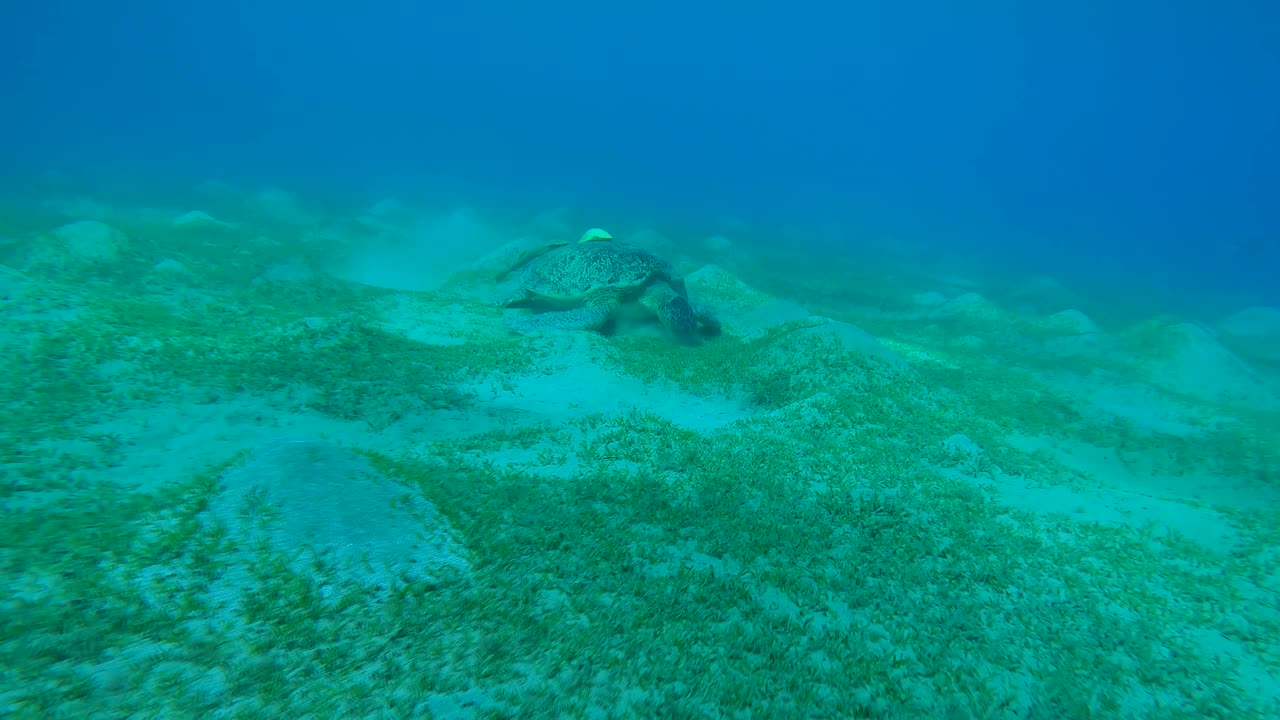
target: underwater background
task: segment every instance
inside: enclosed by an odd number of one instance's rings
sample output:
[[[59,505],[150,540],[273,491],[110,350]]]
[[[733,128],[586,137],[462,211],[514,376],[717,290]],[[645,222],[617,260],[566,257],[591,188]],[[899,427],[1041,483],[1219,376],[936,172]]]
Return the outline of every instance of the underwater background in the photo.
[[[1266,3],[764,3],[184,3],[51,1],[0,8],[0,717],[21,718],[582,718],[1280,718],[1280,6]]]
[[[815,5],[740,7],[660,2],[621,8],[592,3],[519,3],[438,7],[394,1],[376,7],[235,2],[191,7],[144,1],[112,6],[70,2],[28,3],[5,11],[5,167],[12,171],[58,168],[75,173],[274,184],[344,194],[444,188],[474,202],[599,205],[674,217],[736,215],[754,221],[831,227],[826,243],[880,242],[941,245],[955,252],[1140,286],[1176,282],[1179,288],[1263,292],[1273,287],[1278,254],[1275,198],[1280,195],[1280,97],[1273,88],[1280,60],[1276,35],[1280,11],[1263,2],[1179,5],[1080,3],[1050,8],[996,2],[964,7],[917,1],[886,9]]]

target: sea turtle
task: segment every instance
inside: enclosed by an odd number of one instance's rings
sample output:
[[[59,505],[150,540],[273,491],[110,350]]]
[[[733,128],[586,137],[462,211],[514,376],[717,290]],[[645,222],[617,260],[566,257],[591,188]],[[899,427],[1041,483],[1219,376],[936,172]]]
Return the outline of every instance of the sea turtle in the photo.
[[[517,331],[525,333],[548,329],[595,330],[602,329],[622,306],[636,301],[655,316],[681,341],[697,340],[700,324],[714,331],[719,325],[705,310],[696,308],[689,302],[683,278],[667,261],[645,250],[615,240],[605,231],[594,228],[585,232],[577,243],[557,242],[526,250],[512,265],[499,274],[499,281],[513,272],[520,271],[513,289],[498,301],[500,307],[524,305],[543,306],[547,311],[508,319],[508,324]]]

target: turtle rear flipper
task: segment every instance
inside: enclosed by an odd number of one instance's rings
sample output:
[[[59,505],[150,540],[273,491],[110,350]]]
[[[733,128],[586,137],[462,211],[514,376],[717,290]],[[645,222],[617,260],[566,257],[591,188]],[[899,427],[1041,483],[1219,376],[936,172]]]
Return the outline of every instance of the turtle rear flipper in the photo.
[[[517,241],[508,244],[507,248],[503,249],[504,257],[498,264],[494,279],[500,282],[512,272],[526,265],[535,259],[552,250],[570,245],[568,240],[547,242],[529,246],[527,241]],[[602,241],[610,241],[614,238],[608,232],[598,228],[591,228],[584,232],[578,241],[579,244],[584,243]]]
[[[615,288],[605,288],[592,293],[582,307],[567,310],[553,311],[510,318],[508,322],[509,327],[523,334],[549,330],[599,330],[604,327],[618,307],[621,301],[621,293]]]
[[[494,306],[501,308],[506,308],[526,303],[532,299],[532,293],[525,287],[517,283],[509,283],[500,288],[498,293],[494,296]]]
[[[568,245],[567,240],[548,243],[544,243],[534,247],[526,248],[516,253],[514,257],[502,263],[495,274],[494,280],[500,282],[506,278],[512,272],[526,265],[535,259],[554,249]]]

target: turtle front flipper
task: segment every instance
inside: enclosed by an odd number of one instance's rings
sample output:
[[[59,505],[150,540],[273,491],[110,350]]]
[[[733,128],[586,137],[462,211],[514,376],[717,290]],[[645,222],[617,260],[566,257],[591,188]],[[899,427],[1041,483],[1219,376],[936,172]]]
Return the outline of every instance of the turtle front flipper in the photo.
[[[527,334],[549,330],[601,330],[622,302],[622,292],[615,288],[605,288],[591,292],[582,307],[567,310],[543,312],[537,314],[512,317],[507,320],[508,326],[520,333]]]

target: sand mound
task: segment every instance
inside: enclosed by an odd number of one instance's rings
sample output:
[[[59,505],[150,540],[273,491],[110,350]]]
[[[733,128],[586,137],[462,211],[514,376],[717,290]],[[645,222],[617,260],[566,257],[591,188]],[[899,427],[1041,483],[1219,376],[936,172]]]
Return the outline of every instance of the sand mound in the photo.
[[[1206,401],[1263,409],[1277,409],[1280,405],[1275,388],[1259,373],[1221,344],[1203,328],[1191,323],[1176,323],[1164,329],[1164,337],[1170,349],[1148,364],[1149,380],[1161,388]]]
[[[236,536],[254,543],[260,540],[289,557],[299,571],[316,572],[317,567],[333,568],[336,577],[320,578],[321,582],[345,579],[386,587],[405,581],[441,581],[466,571],[469,566],[448,522],[431,503],[411,489],[376,471],[366,459],[335,443],[307,439],[277,441],[259,448],[241,465],[222,474],[223,490],[210,506],[209,515]]]

